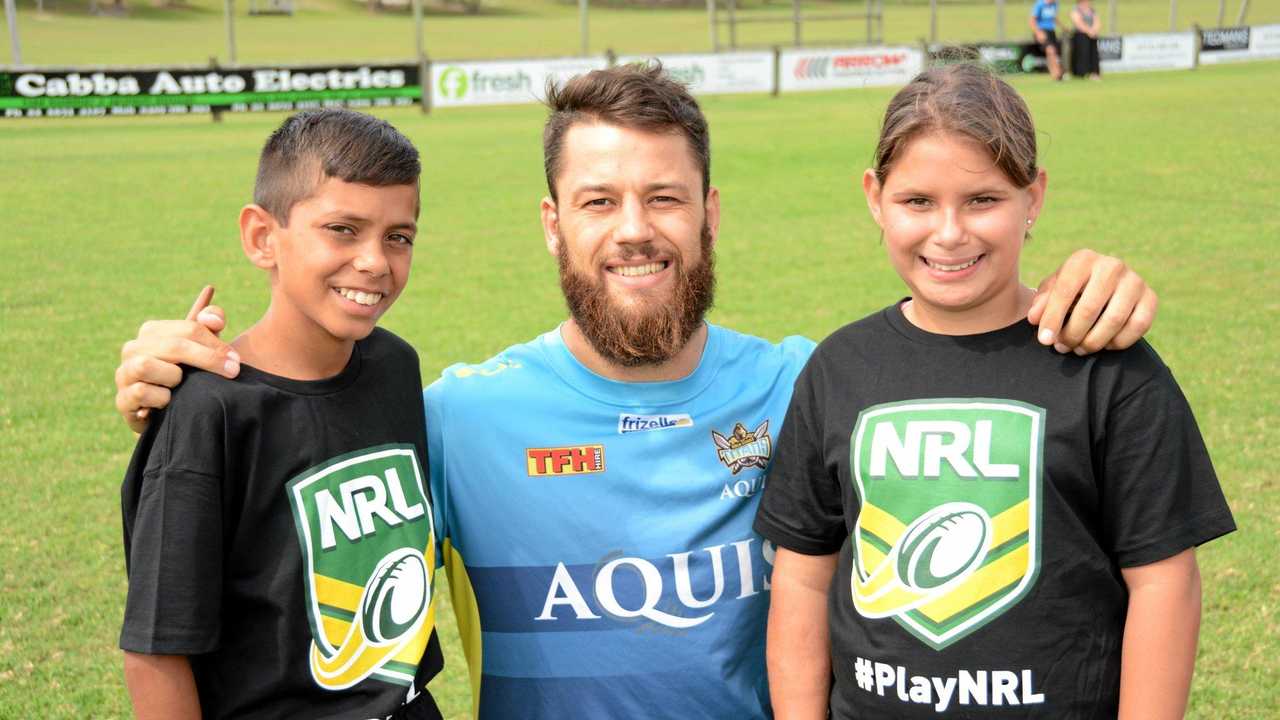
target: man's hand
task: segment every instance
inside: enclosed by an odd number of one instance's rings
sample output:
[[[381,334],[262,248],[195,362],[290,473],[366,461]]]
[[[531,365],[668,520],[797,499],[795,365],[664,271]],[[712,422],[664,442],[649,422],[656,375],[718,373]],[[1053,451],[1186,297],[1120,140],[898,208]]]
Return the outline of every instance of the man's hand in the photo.
[[[116,408],[130,428],[139,434],[146,428],[150,409],[166,407],[170,400],[170,390],[181,382],[183,373],[179,363],[232,378],[239,374],[240,356],[217,336],[226,325],[224,312],[219,307],[210,305],[214,290],[212,286],[205,286],[184,320],[148,321],[142,325],[136,338],[124,344],[121,351],[121,362],[115,373],[116,393]]]
[[[1158,298],[1141,277],[1118,258],[1102,255],[1086,248],[1073,253],[1059,269],[1041,282],[1028,315],[1028,321],[1039,326],[1038,339],[1042,344],[1051,345],[1059,352],[1073,351],[1080,356],[1104,349],[1122,349],[1132,346],[1150,330],[1156,315]]]

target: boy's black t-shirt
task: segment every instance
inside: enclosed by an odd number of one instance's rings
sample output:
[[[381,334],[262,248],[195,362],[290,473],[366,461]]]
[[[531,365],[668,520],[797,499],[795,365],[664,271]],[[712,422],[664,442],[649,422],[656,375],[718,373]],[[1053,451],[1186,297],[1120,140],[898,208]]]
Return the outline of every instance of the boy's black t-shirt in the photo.
[[[120,647],[136,653],[189,656],[205,718],[382,718],[398,710],[408,695],[420,693],[414,717],[440,717],[424,685],[443,667],[430,595],[434,555],[420,373],[416,354],[406,343],[382,328],[357,343],[347,367],[331,379],[303,382],[271,375],[246,366],[235,381],[190,369],[166,410],[157,414],[138,443],[121,490],[129,587]]]
[[[833,677],[831,707],[834,718],[1116,717],[1121,647],[1128,596],[1120,569],[1162,560],[1235,529],[1191,410],[1166,366],[1144,341],[1125,351],[1088,356],[1060,355],[1034,341],[1036,328],[1025,322],[976,336],[933,335],[910,324],[896,305],[839,330],[819,346],[798,379],[756,522],[756,529],[779,546],[809,555],[840,553],[829,601]]]

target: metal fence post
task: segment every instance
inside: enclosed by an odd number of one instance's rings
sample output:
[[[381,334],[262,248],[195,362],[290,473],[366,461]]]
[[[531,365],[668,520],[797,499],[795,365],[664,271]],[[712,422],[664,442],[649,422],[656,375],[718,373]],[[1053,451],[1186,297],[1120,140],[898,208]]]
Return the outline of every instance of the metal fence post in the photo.
[[[772,46],[773,60],[773,78],[771,95],[776,98],[780,93],[781,59],[781,51],[778,45]]]
[[[796,47],[802,46],[802,15],[801,11],[800,0],[792,0],[793,45]]]
[[[718,36],[717,13],[717,0],[706,0],[711,45],[713,52],[718,53],[720,49]]]
[[[588,0],[579,0],[580,30],[580,36],[581,40],[580,53],[584,57],[588,55],[589,49],[589,41],[588,4]]]
[[[430,58],[424,54],[419,57],[419,65],[421,96],[421,107],[423,115],[431,112],[433,105],[434,84],[432,82],[432,63]]]
[[[228,56],[230,64],[234,65],[238,64],[237,58],[234,25],[234,0],[225,0],[224,5],[224,12],[227,38]]]
[[[423,28],[424,17],[423,0],[413,0],[412,6],[413,12],[416,59],[418,64],[420,93],[420,109],[423,114],[429,114],[431,107],[431,85],[430,66],[426,55]]]
[[[736,8],[737,0],[728,0],[729,43],[731,50],[737,50],[736,24]]]
[[[1222,28],[1225,18],[1226,0],[1219,0],[1219,4],[1216,27]]]
[[[997,14],[997,40],[1004,41],[1006,36],[1005,21],[1005,0],[996,0]]]
[[[1109,0],[1109,17],[1107,30],[1110,35],[1119,35],[1119,29],[1117,11],[1117,0]]]
[[[211,107],[211,118],[214,123],[222,123],[222,111],[215,107]],[[210,57],[209,60],[210,72],[216,72],[219,68],[219,64],[216,57]]]
[[[14,65],[22,65],[20,42],[17,26],[15,0],[5,0],[5,6],[6,18],[9,28],[12,60]]]
[[[931,43],[937,43],[937,27],[938,13],[937,0],[930,0],[930,34],[929,38]]]
[[[1242,0],[1236,23],[1237,26],[1244,25],[1246,21],[1250,0]]]
[[[1177,0],[1170,0],[1169,31],[1172,33],[1177,31]]]

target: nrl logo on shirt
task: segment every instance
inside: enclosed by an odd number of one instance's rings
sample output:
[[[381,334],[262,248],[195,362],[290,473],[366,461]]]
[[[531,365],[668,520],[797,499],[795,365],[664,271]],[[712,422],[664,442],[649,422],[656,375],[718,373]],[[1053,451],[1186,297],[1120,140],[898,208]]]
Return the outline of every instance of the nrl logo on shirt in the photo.
[[[645,415],[623,413],[619,415],[618,433],[623,434],[661,430],[686,427],[691,427],[695,424],[689,414]]]
[[[316,684],[327,690],[344,690],[371,677],[410,688],[433,625],[430,578],[434,552],[432,519],[425,486],[413,445],[392,445],[374,447],[336,457],[297,476],[286,485],[302,552],[308,618],[312,634],[310,669]]]
[[[853,533],[852,601],[863,618],[891,618],[934,650],[940,650],[988,624],[1019,602],[1036,582],[1041,560],[1042,469],[1045,410],[1015,401],[992,399],[939,399],[883,404],[861,412],[851,438],[851,466],[860,509]]]
[[[736,475],[744,469],[752,467],[765,468],[771,456],[771,442],[768,432],[769,421],[767,419],[750,433],[742,423],[736,423],[731,433],[727,436],[712,429],[711,433],[720,461]]]

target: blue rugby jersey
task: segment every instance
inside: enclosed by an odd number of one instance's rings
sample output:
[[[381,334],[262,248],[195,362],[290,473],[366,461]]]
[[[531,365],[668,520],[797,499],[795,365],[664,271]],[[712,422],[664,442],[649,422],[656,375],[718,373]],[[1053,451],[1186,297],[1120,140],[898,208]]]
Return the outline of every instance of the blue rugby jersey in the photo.
[[[593,374],[573,357],[556,329],[479,365],[454,365],[425,391],[431,483],[441,550],[481,718],[634,718],[682,720],[771,717],[764,661],[765,625],[773,550],[751,527],[794,380],[813,349],[813,342],[796,336],[776,344],[711,325],[700,366],[688,377],[672,382],[622,383]]]

